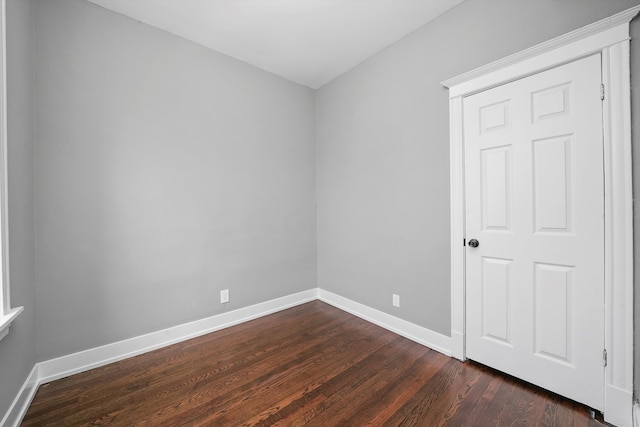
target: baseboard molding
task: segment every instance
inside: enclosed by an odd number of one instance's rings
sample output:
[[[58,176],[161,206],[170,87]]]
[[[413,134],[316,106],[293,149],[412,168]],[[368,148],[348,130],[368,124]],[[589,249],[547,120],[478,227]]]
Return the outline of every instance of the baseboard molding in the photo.
[[[37,363],[32,370],[9,409],[0,423],[1,427],[14,427],[20,424],[39,386],[48,382],[102,366],[190,339],[261,317],[318,299],[318,289],[312,289],[203,319],[125,340]]]
[[[39,386],[48,382],[69,376],[203,335],[277,312],[298,305],[318,299],[338,308],[444,354],[448,356],[452,355],[452,338],[446,336],[322,289],[316,288],[254,305],[159,331],[37,363],[28,377],[6,415],[0,422],[0,426],[19,426]]]
[[[367,306],[326,290],[318,289],[318,299],[329,304],[393,332],[448,356],[452,356],[452,341],[451,337],[446,336],[415,324],[398,318],[389,314]]]
[[[41,384],[85,371],[193,338],[261,317],[298,305],[317,299],[317,288],[308,290],[218,315],[169,328],[159,331],[110,344],[90,349],[39,363],[39,380]]]
[[[609,385],[605,385],[606,405],[604,413],[604,418],[606,422],[619,427],[633,427],[633,414],[634,410],[633,405],[632,392],[607,384]]]
[[[36,364],[27,378],[6,414],[0,422],[0,426],[15,427],[19,426],[30,404],[34,397],[39,385],[38,376],[38,366]]]
[[[42,384],[118,361],[235,325],[280,311],[298,305],[318,299],[449,356],[451,355],[451,338],[432,331],[324,290],[316,288],[185,324],[125,340],[37,363],[2,421],[0,426],[19,426],[38,388]]]
[[[0,422],[0,427],[14,427],[20,424],[39,386],[45,383],[131,357],[274,313],[298,305],[318,299],[333,306],[446,355],[455,357],[458,353],[462,354],[462,333],[449,337],[375,309],[323,289],[316,288],[254,305],[152,333],[35,364],[9,409]],[[608,385],[605,391],[609,397],[606,402],[614,402],[614,406],[605,407],[605,421],[620,427],[640,427],[640,403],[632,404],[632,394],[628,391]]]

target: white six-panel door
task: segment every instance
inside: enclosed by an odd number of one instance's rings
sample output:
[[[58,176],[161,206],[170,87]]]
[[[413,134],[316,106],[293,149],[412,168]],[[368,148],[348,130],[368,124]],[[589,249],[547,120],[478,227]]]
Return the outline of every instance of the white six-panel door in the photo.
[[[600,410],[604,408],[604,217],[602,106],[600,95],[601,75],[601,55],[589,57],[467,97],[463,101],[464,117],[466,216],[466,355],[470,358]],[[480,243],[474,248],[468,244],[472,238]]]

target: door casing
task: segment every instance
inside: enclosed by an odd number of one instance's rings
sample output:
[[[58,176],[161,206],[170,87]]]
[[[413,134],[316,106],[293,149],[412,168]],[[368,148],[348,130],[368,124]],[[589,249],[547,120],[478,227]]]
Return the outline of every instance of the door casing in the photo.
[[[464,245],[465,231],[464,145],[462,101],[464,97],[597,53],[602,55],[604,98],[603,106],[605,229],[605,346],[607,357],[604,388],[605,398],[604,416],[606,421],[621,426],[632,426],[633,358],[633,229],[631,137],[629,22],[640,12],[640,5],[618,14],[451,79],[441,83],[449,89],[450,131],[451,254],[451,322],[452,356],[465,361],[465,250]]]

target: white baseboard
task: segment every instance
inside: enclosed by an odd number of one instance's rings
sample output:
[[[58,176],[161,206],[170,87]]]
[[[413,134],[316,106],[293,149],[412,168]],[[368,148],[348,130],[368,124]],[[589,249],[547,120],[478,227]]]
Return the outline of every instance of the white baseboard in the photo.
[[[317,299],[317,288],[301,292],[199,320],[129,339],[49,360],[39,363],[39,379],[41,384],[98,367],[193,338],[261,317],[298,305]]]
[[[606,422],[619,427],[633,427],[633,407],[632,392],[608,384],[605,385],[606,405],[604,413],[604,418]]]
[[[26,412],[34,397],[39,385],[38,378],[38,366],[36,364],[27,378],[6,414],[0,422],[0,426],[17,427],[21,422]]]
[[[317,288],[308,290],[254,305],[148,334],[94,348],[38,363],[34,367],[8,411],[0,423],[0,426],[19,426],[38,388],[42,384],[102,366],[219,330],[283,310],[298,305],[318,299],[361,318],[451,357],[452,338],[443,335],[330,292]]]
[[[11,427],[18,426],[22,420],[39,386],[45,383],[121,360],[242,323],[318,299],[318,290],[312,289],[203,319],[144,335],[37,363],[34,367],[5,416],[0,423],[2,427]]]
[[[318,289],[318,299],[361,318],[418,343],[444,354],[448,356],[452,356],[452,338],[412,323],[346,298],[326,290]]]
[[[318,299],[448,356],[455,356],[462,351],[460,337],[449,337],[325,290],[316,288],[269,301],[141,336],[38,363],[34,367],[4,417],[0,422],[0,426],[13,427],[20,424],[39,386],[51,381],[98,367],[219,330]],[[640,427],[640,406],[637,402],[632,406],[632,394],[627,391],[608,385],[605,390],[608,395],[607,402],[615,403],[605,408],[605,420],[619,427]]]

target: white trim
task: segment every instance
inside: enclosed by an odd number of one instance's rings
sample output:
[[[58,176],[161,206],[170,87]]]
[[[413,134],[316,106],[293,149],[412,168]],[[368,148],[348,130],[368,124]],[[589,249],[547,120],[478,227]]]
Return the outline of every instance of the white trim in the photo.
[[[446,355],[451,356],[451,338],[330,292],[317,288],[308,290],[218,315],[125,340],[37,363],[26,380],[1,422],[0,426],[18,426],[24,417],[39,386],[45,383],[102,366],[232,326],[315,300],[322,301]]]
[[[8,334],[9,328],[11,324],[18,316],[23,310],[23,307],[19,307],[10,310],[3,315],[0,315],[0,341]]]
[[[639,402],[635,402],[633,406],[633,426],[636,427],[640,427],[640,404]]]
[[[639,5],[618,14],[501,60],[446,81],[442,84],[449,88],[450,102],[451,230],[451,299],[453,355],[464,361],[464,355],[464,251],[461,246],[464,235],[464,176],[462,104],[463,97],[599,52],[603,61],[603,79],[606,89],[604,108],[605,186],[605,344],[608,354],[608,364],[605,372],[604,397],[604,420],[614,422],[621,427],[632,425],[633,323],[633,233],[630,92],[629,42],[629,22],[640,10]]]
[[[8,284],[8,275],[5,275],[3,267],[7,265],[5,240],[6,235],[5,231],[6,205],[5,201],[6,191],[6,165],[7,141],[7,103],[6,54],[6,0],[0,0],[0,316],[9,311],[10,305]]]
[[[19,426],[23,419],[33,399],[40,384],[38,380],[38,366],[36,364],[22,386],[19,392],[9,408],[7,412],[0,422],[0,426],[13,427]]]
[[[448,356],[452,356],[451,347],[451,338],[415,324],[346,298],[326,290],[318,289],[318,299],[335,307],[359,317],[365,320],[432,349]]]
[[[605,384],[606,407],[604,413],[606,422],[612,425],[620,427],[632,427],[633,409],[632,392],[628,390],[624,390],[611,384]]]
[[[535,46],[442,82],[442,85],[450,89],[449,94],[450,98],[467,95],[529,75],[601,51],[602,49],[629,38],[628,23],[640,10],[640,6],[636,6],[612,16]]]
[[[460,360],[465,360],[465,290],[464,286],[465,280],[465,250],[463,243],[465,236],[465,216],[464,197],[457,197],[464,194],[464,167],[450,167],[450,188],[451,196],[450,201],[451,229],[450,233],[451,239],[451,322],[452,356]],[[450,100],[450,153],[450,165],[464,165],[464,145],[462,128],[457,121],[453,120],[454,117],[462,117],[462,97],[457,97]]]
[[[8,193],[7,156],[7,86],[6,59],[6,0],[0,0],[0,341],[7,335],[12,322],[22,311],[22,307],[15,309],[11,309],[10,299],[9,246],[7,197]]]
[[[261,317],[318,299],[318,289],[315,288],[300,292],[214,316],[121,341],[41,362],[36,363],[7,412],[0,422],[0,426],[17,426],[21,423],[38,388],[42,384],[102,366],[190,339]]]
[[[621,426],[632,426],[633,358],[633,217],[630,84],[629,39],[624,41],[603,50],[603,77],[607,92],[604,105],[605,141],[605,295],[605,344],[610,358],[605,371],[605,421]]]
[[[312,289],[232,311],[136,337],[38,363],[39,382],[41,384],[82,372],[193,338],[264,316],[317,299],[317,289]]]

